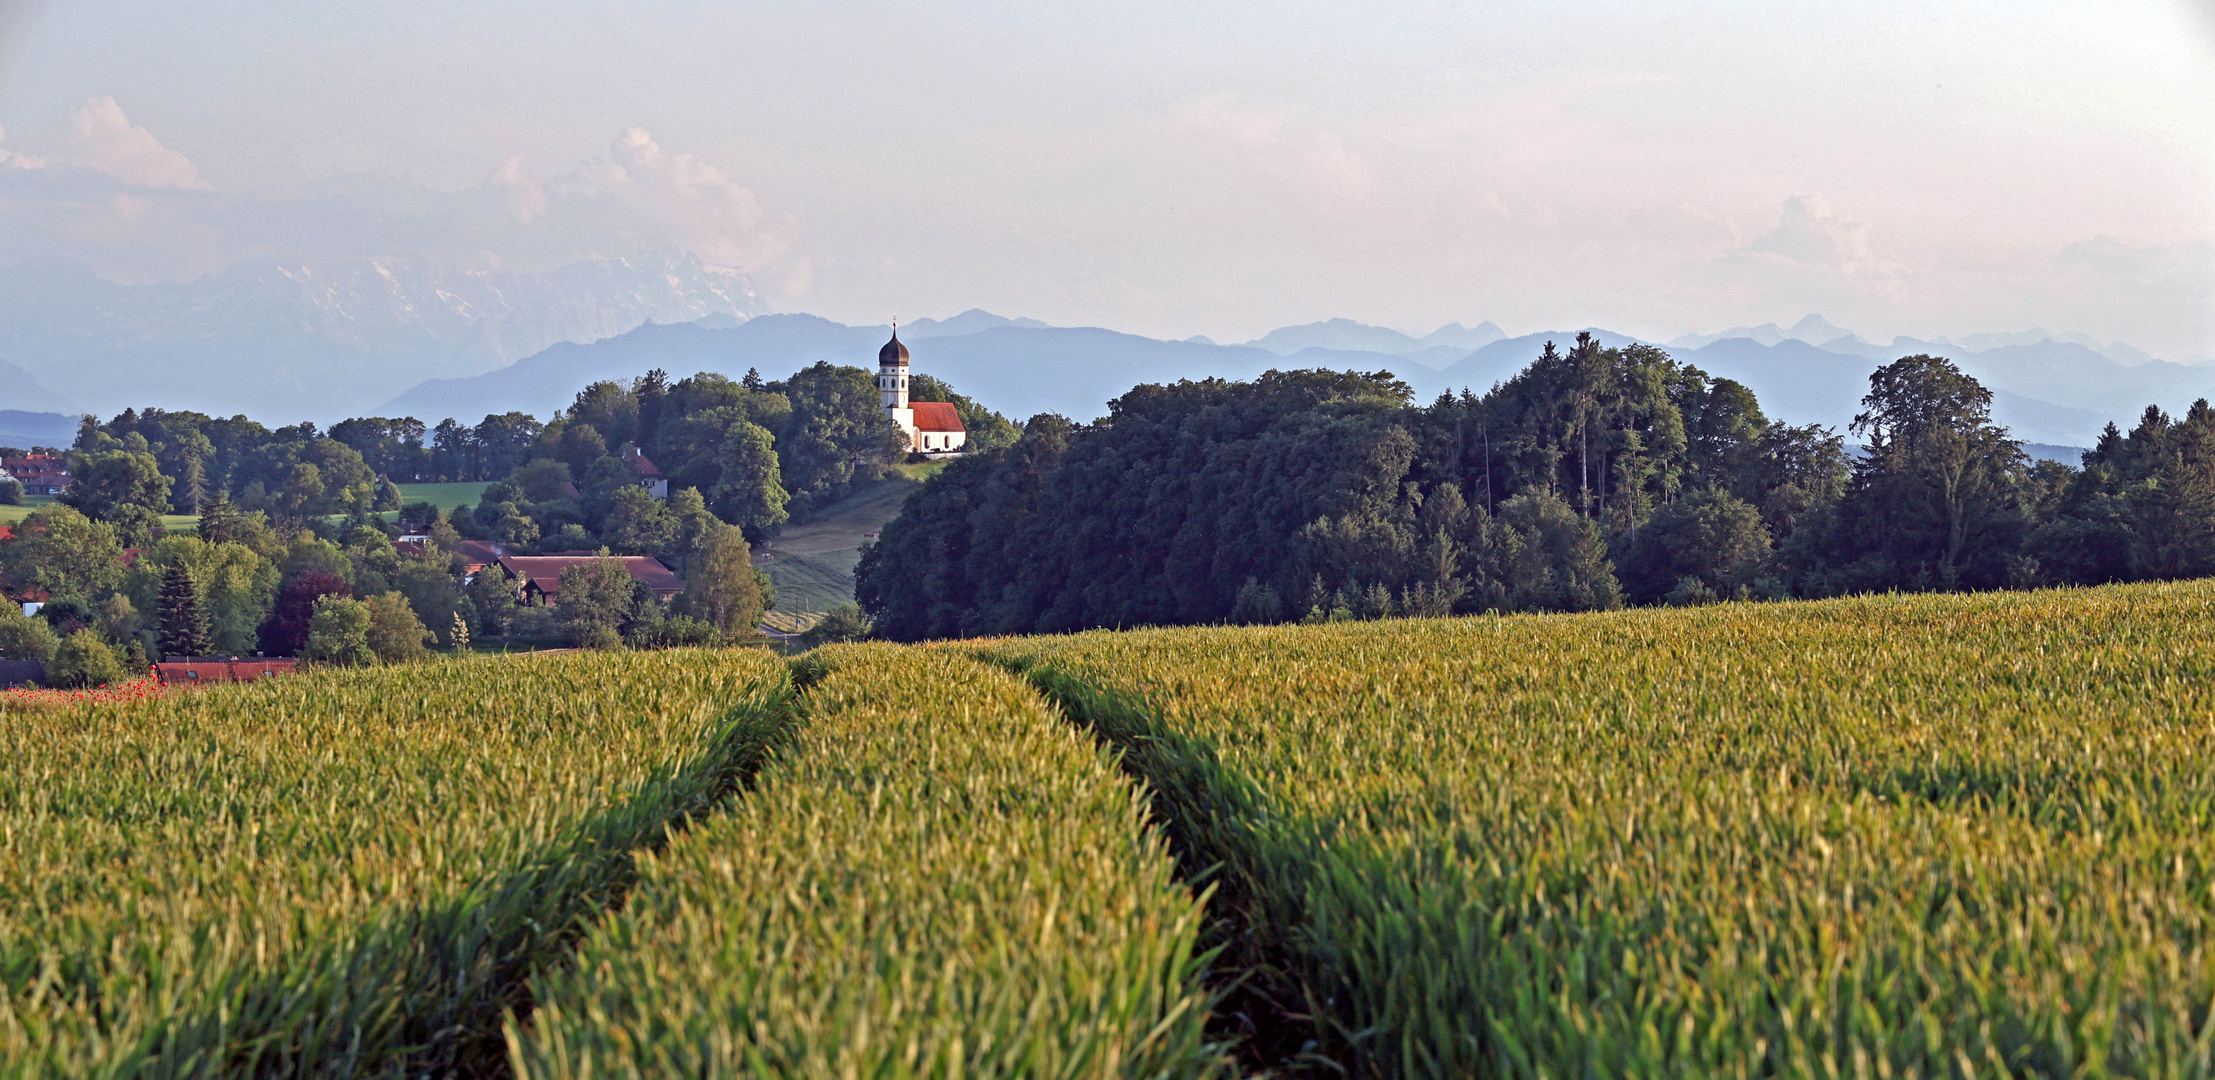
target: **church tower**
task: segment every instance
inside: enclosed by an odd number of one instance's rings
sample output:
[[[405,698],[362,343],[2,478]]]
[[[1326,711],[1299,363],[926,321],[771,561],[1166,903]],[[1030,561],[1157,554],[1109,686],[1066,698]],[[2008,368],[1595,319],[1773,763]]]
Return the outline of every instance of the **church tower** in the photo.
[[[880,389],[882,402],[890,417],[903,431],[913,433],[916,429],[913,412],[909,405],[909,349],[898,339],[896,325],[892,337],[879,351],[880,372],[877,381]]]

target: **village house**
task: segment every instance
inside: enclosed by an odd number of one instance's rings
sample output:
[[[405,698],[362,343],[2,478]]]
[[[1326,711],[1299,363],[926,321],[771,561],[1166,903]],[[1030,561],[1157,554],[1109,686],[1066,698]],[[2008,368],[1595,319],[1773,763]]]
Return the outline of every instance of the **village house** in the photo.
[[[62,495],[68,487],[69,477],[65,460],[60,455],[46,454],[29,454],[21,457],[0,458],[0,472],[13,477],[23,485],[25,495]]]
[[[891,340],[880,349],[880,372],[878,380],[883,406],[908,439],[909,451],[934,456],[958,455],[966,439],[966,431],[953,404],[932,402],[909,402],[910,352],[898,338],[896,325]]]
[[[154,664],[154,673],[162,684],[177,686],[202,686],[228,682],[249,682],[291,673],[296,669],[297,661],[289,658],[185,657]]]
[[[568,566],[592,562],[601,557],[594,553],[573,553],[558,555],[526,556],[501,556],[497,562],[515,582],[519,601],[528,604],[559,603],[559,576]],[[621,563],[633,581],[643,582],[653,589],[659,601],[668,602],[683,590],[683,582],[659,560],[649,556],[611,556]]]
[[[655,464],[636,448],[631,448],[624,453],[623,460],[637,472],[637,485],[656,499],[664,500],[668,497],[669,489],[668,479]]]

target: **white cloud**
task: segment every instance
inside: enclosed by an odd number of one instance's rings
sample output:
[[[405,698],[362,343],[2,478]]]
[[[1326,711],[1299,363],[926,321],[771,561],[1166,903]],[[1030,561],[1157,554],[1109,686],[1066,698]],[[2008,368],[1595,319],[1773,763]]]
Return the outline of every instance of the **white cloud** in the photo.
[[[35,169],[44,167],[46,163],[43,159],[10,151],[0,146],[0,167],[24,169]],[[0,128],[0,142],[5,142],[5,130]]]
[[[487,179],[487,186],[500,194],[512,219],[519,224],[527,224],[546,209],[548,202],[543,183],[522,173],[520,157],[512,156]]]
[[[183,154],[165,147],[149,130],[132,124],[112,96],[93,98],[72,115],[70,143],[78,161],[110,176],[133,185],[152,188],[174,187],[206,190],[209,186],[203,181],[197,168]]]
[[[768,218],[752,191],[733,181],[719,169],[687,153],[666,153],[647,131],[634,128],[627,130],[610,145],[611,167],[590,175],[579,194],[594,196],[612,213],[616,227],[651,247],[675,246],[690,250],[714,264],[751,268],[782,254],[788,240]]]
[[[1823,194],[1790,196],[1784,204],[1778,226],[1744,249],[1748,254],[1802,268],[1829,271],[1855,278],[1894,279],[1907,275],[1909,268],[1900,262],[1880,257],[1872,252],[1867,224],[1838,215]]]

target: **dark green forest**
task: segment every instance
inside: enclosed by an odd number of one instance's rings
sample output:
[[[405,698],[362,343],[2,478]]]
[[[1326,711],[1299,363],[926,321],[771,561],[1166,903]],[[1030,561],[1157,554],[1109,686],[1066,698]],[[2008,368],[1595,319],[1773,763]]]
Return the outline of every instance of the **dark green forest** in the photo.
[[[1746,386],[1710,376],[1646,345],[1607,349],[1582,336],[1481,395],[1466,391],[1420,406],[1390,373],[1271,372],[1250,383],[1210,380],[1135,387],[1090,426],[1047,414],[1030,419],[1016,443],[957,461],[913,499],[862,559],[856,593],[882,635],[901,640],[1175,624],[1311,621],[1480,612],[1604,610],[1625,605],[1814,597],[1887,590],[1969,590],[2193,576],[2215,572],[2215,414],[2203,400],[2178,421],[2151,407],[2127,436],[2111,425],[2079,469],[2032,460],[1990,417],[1991,393],[1943,358],[1909,355],[1877,370],[1849,433],[1770,420]]]

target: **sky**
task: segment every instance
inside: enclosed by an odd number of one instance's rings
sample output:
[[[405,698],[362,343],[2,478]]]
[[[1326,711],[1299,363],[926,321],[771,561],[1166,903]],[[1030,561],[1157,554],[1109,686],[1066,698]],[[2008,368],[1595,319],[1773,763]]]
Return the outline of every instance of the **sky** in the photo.
[[[1596,325],[1653,339],[1820,314],[1873,340],[2045,328],[2125,341],[2173,360],[2215,354],[2215,0],[1536,3],[1135,0],[1094,6],[981,0],[570,4],[547,0],[203,0],[0,0],[0,260],[75,260],[116,281],[186,280],[243,260],[373,255],[528,269],[675,246],[751,273],[771,307],[864,324],[971,309],[1162,336],[1247,340],[1275,327],[1341,316],[1421,334],[1448,322],[1495,321],[1512,334]]]

